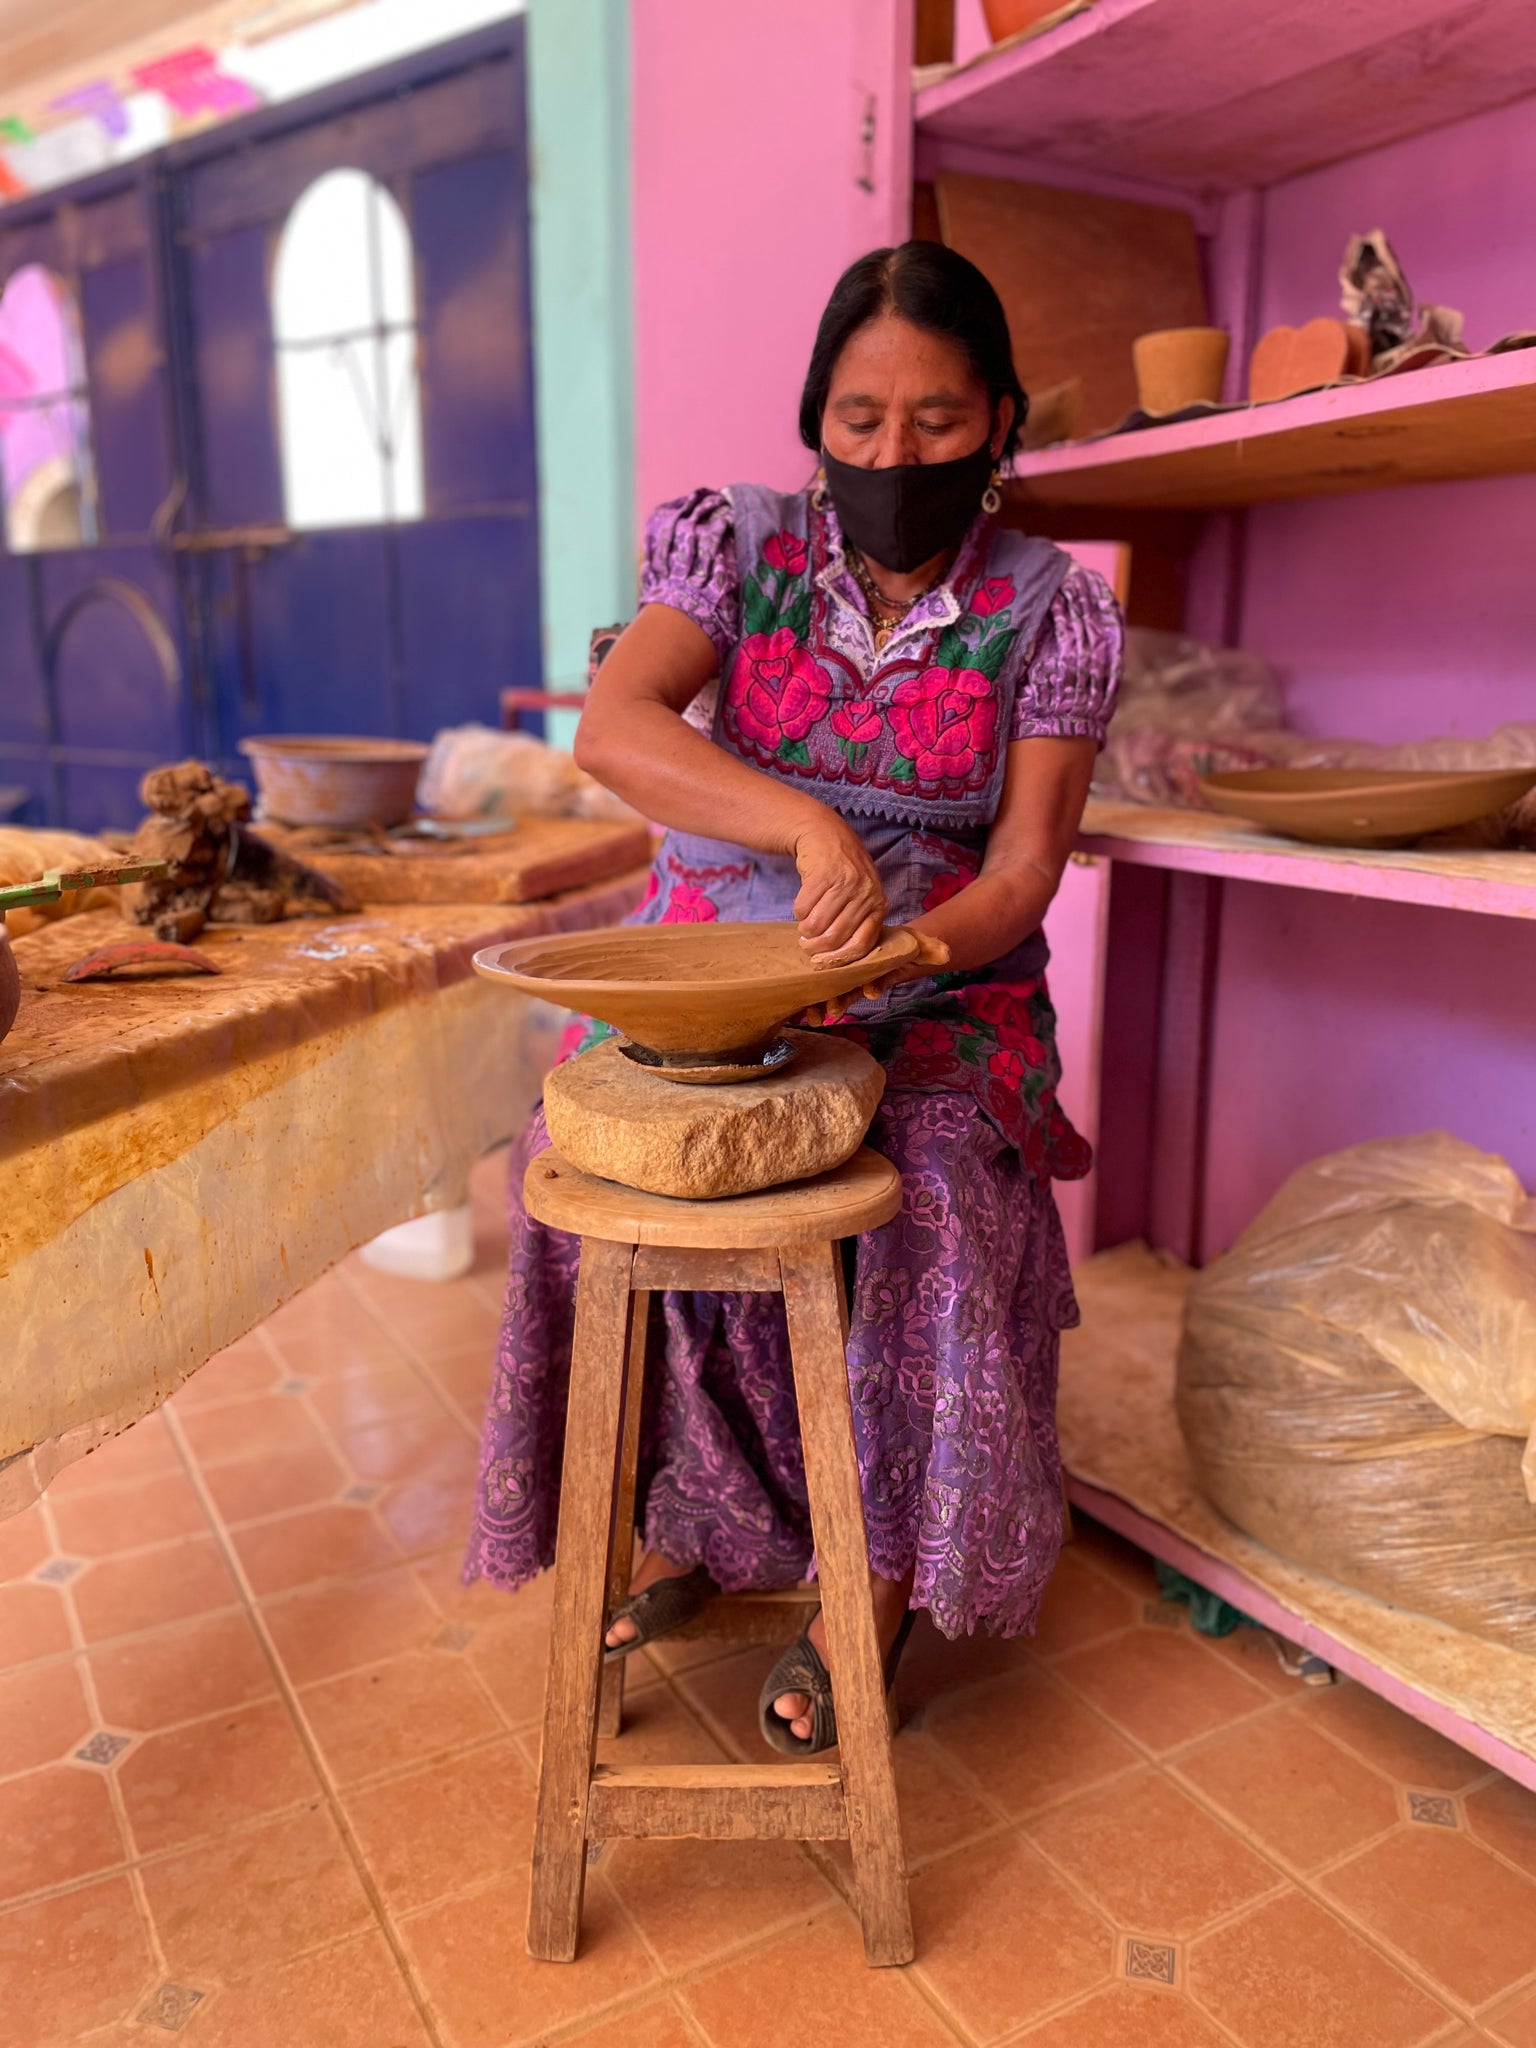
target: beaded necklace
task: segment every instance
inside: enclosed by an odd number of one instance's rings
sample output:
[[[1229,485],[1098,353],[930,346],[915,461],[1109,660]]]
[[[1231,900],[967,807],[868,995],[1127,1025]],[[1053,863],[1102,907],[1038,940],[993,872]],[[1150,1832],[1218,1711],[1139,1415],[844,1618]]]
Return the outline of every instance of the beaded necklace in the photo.
[[[856,549],[848,548],[847,559],[855,579],[870,606],[876,652],[882,651],[897,628],[914,608],[941,582],[948,564],[948,558],[926,585],[909,599],[892,599],[880,591],[860,553]]]

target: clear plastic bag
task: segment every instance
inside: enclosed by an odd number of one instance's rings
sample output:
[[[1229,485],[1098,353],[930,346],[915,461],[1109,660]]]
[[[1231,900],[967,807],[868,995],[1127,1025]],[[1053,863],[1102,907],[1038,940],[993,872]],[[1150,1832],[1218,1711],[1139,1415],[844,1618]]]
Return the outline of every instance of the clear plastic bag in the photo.
[[[447,819],[505,818],[514,821],[523,814],[634,821],[637,814],[576,765],[571,755],[529,734],[502,731],[473,724],[437,732],[418,784],[418,801],[425,810]]]
[[[1228,1254],[1196,1277],[1188,1299],[1178,1372],[1179,1415],[1196,1475],[1211,1500],[1237,1525],[1287,1558],[1384,1599],[1536,1654],[1536,1238],[1524,1189],[1504,1162],[1440,1132],[1358,1146],[1295,1173]]]

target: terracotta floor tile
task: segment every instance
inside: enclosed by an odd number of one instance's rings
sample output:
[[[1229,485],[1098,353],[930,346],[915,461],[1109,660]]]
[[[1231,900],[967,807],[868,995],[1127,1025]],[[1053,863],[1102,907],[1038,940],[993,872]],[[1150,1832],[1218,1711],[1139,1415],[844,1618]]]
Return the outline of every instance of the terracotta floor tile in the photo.
[[[1138,1605],[1159,1599],[1154,1560],[1148,1554],[1113,1531],[1078,1510],[1073,1510],[1076,1539],[1070,1549],[1127,1590]]]
[[[21,1582],[0,1586],[0,1657],[9,1669],[71,1649],[73,1640],[67,1611],[61,1591],[49,1583]]]
[[[0,1778],[52,1762],[70,1753],[92,1731],[93,1721],[74,1660],[60,1660],[43,1663],[14,1673],[0,1673]]]
[[[1284,1711],[1222,1731],[1181,1756],[1176,1769],[1267,1849],[1302,1871],[1311,1871],[1396,1826],[1399,1817],[1396,1792],[1388,1781],[1318,1733],[1308,1721]]]
[[[1185,1997],[1165,1991],[1122,1982],[1110,1985],[1083,2002],[1017,2037],[1017,2048],[1131,2048],[1227,2048],[1227,2042]]]
[[[472,1447],[466,1443],[456,1476],[411,1481],[390,1488],[378,1504],[378,1511],[401,1552],[408,1556],[422,1555],[468,1539],[473,1522],[475,1480],[478,1458]]]
[[[324,1441],[302,1399],[276,1393],[193,1412],[183,1417],[181,1427],[194,1457],[203,1469],[251,1459],[281,1459],[313,1449]]]
[[[353,1783],[380,1771],[445,1754],[501,1732],[502,1724],[461,1656],[436,1649],[410,1654],[301,1689],[300,1705],[336,1783]]]
[[[329,1377],[318,1381],[307,1396],[309,1405],[327,1427],[337,1432],[366,1429],[403,1415],[425,1413],[441,1415],[439,1401],[416,1367],[400,1364]]]
[[[231,1610],[93,1649],[88,1659],[104,1721],[112,1727],[150,1732],[201,1716],[223,1712],[274,1695],[277,1682],[256,1633],[243,1611]]]
[[[923,1730],[978,1781],[1005,1812],[1015,1817],[1066,1798],[1140,1762],[1138,1754],[1076,1695],[1055,1681],[1047,1670],[1037,1664],[967,1690],[951,1699],[940,1698],[925,1717]]]
[[[1052,1668],[1134,1739],[1159,1752],[1181,1745],[1271,1704],[1271,1695],[1212,1654],[1189,1632],[1142,1627],[1056,1659]]]
[[[396,1367],[408,1362],[408,1355],[378,1323],[361,1303],[349,1299],[347,1310],[350,1320],[345,1326],[319,1327],[283,1333],[266,1326],[277,1352],[285,1375],[320,1381],[339,1375]]]
[[[776,1653],[770,1648],[753,1647],[680,1674],[674,1681],[679,1693],[707,1722],[734,1758],[755,1763],[790,1762],[766,1744],[759,1729],[757,1703],[760,1689],[770,1670]]]
[[[924,1732],[902,1729],[892,1748],[903,1842],[910,1866],[927,1861],[997,1824],[997,1816],[955,1775],[943,1749]],[[827,1845],[848,1866],[846,1843]]]
[[[319,1787],[285,1705],[273,1700],[150,1737],[126,1756],[117,1773],[131,1829],[140,1853],[148,1855],[271,1813],[318,1794]]]
[[[856,1923],[842,1912],[825,1917],[746,1957],[732,1959],[693,1982],[678,1987],[677,1995],[697,2020],[712,2048],[764,2048],[765,2041],[789,2044],[835,2043],[835,2048],[953,2048],[953,2034],[938,2020],[904,1970],[867,1968]]]
[[[179,1388],[171,1403],[179,1416],[195,1410],[271,1392],[280,1376],[277,1360],[254,1333],[209,1359]]]
[[[402,1934],[428,1993],[457,2048],[514,2048],[542,2041],[548,2031],[574,2021],[656,1981],[656,1970],[596,1869],[587,1877],[581,1943],[574,1966],[534,1962],[526,1953],[527,1873],[519,1869],[487,1889],[432,1906],[401,1923]]]
[[[1487,2037],[1503,2044],[1505,2048],[1536,2048],[1536,1991],[1520,1997],[1498,2014],[1487,2018]]]
[[[0,1583],[26,1576],[46,1560],[53,1549],[40,1505],[34,1505],[21,1513],[0,1520]]]
[[[1464,2004],[1476,2007],[1511,1989],[1536,1970],[1536,1882],[1508,1867],[1462,1833],[1438,1827],[1408,1826],[1321,1879],[1321,1889],[1351,1918],[1412,1960],[1424,1973]]]
[[[464,1546],[457,1544],[435,1556],[412,1564],[414,1575],[447,1621],[477,1628],[540,1613],[547,1623],[553,1592],[553,1573],[546,1571],[513,1593],[483,1577],[466,1586],[462,1581]]]
[[[0,1782],[0,1901],[79,1879],[127,1860],[104,1772],[87,1765],[61,1764]]]
[[[61,1497],[53,1506],[59,1544],[66,1556],[103,1557],[208,1532],[208,1521],[192,1482],[182,1470],[155,1475],[138,1482]]]
[[[723,1952],[791,1922],[803,1923],[821,1909],[834,1905],[837,1895],[796,1844],[786,1841],[744,1841],[648,1840],[613,1843],[605,1852],[602,1872],[668,1974],[696,1968]]]
[[[1078,1551],[1076,1544],[1065,1549],[1045,1592],[1032,1647],[1042,1656],[1052,1656],[1081,1646],[1140,1620],[1141,1606],[1124,1587],[1097,1570]]]
[[[1295,1891],[1288,1892],[1194,1944],[1187,1963],[1187,1987],[1192,1998],[1247,2048],[1415,2048],[1449,2024],[1452,2015],[1326,1910]]]
[[[271,1458],[225,1464],[210,1468],[203,1477],[223,1522],[232,1526],[338,1500],[352,1476],[326,1445],[318,1442]]]
[[[969,1845],[927,1867],[912,1878],[911,1897],[920,1973],[971,2036],[987,2041],[1020,2027],[1054,2005],[1088,1991],[1111,1974],[1114,1962],[1114,1931],[1099,1914],[1091,1910],[1018,1833],[1011,1833]]]
[[[665,1686],[657,1686],[633,1692],[626,1690],[623,1730],[619,1737],[598,1741],[597,1754],[599,1762],[630,1764],[677,1763],[711,1763],[729,1760],[712,1736]],[[536,1757],[541,1731],[536,1726],[529,1732],[528,1745]],[[771,1761],[775,1755],[759,1738],[757,1748],[764,1761]]]
[[[374,1275],[358,1280],[359,1292],[379,1311],[392,1336],[408,1350],[425,1359],[438,1349],[463,1349],[480,1340],[493,1347],[500,1328],[500,1311],[464,1280],[444,1284],[403,1280],[394,1276]]]
[[[442,1389],[477,1427],[484,1416],[495,1363],[492,1348],[477,1342],[471,1346],[435,1352],[425,1361],[427,1370]]]
[[[424,1770],[346,1795],[348,1813],[381,1891],[392,1909],[403,1913],[527,1865],[531,1854],[536,1788],[534,1773],[509,1740],[435,1764]]]
[[[618,2017],[566,2038],[566,2048],[698,2048],[699,2037],[689,2024],[672,1996],[664,1996],[637,2008],[627,2010]]]
[[[200,2005],[178,2039],[193,2048],[321,2048],[424,2048],[429,2038],[387,1944],[380,1933],[368,1933],[261,1973],[255,1980],[227,1987]],[[135,2035],[135,2044],[147,2044],[152,2037]]]
[[[471,1483],[476,1456],[475,1444],[463,1424],[433,1407],[365,1428],[338,1433],[337,1443],[343,1457],[360,1479],[375,1482],[461,1478],[467,1473]]]
[[[1207,1648],[1275,1696],[1289,1700],[1299,1700],[1309,1689],[1301,1679],[1290,1675],[1281,1667],[1273,1638],[1267,1630],[1241,1625],[1224,1638],[1201,1638]],[[1304,1653],[1292,1647],[1288,1654],[1294,1659]]]
[[[128,1484],[163,1473],[183,1471],[180,1455],[161,1415],[153,1412],[84,1457],[67,1466],[49,1485],[48,1497],[51,1501],[101,1485]]]
[[[1089,1794],[1026,1824],[1026,1832],[1099,1903],[1122,1931],[1148,1938],[1179,1940],[1265,1893],[1280,1882],[1277,1872],[1161,1775],[1149,1771]]]
[[[330,1813],[320,1805],[144,1867],[142,1882],[171,1976],[179,1979],[254,1980],[299,1952],[365,1929],[372,1921],[371,1907]]]
[[[25,2048],[64,2048],[80,2034],[126,2016],[154,1980],[154,1966],[147,1937],[127,1877],[117,1876],[0,1914],[0,2010],[7,2040]]]
[[[1503,1776],[1467,1795],[1465,1804],[1472,1833],[1536,1879],[1536,1795]]]
[[[302,1686],[429,1645],[446,1626],[412,1573],[402,1566],[276,1596],[262,1603],[262,1615],[290,1681]]]
[[[99,1559],[69,1584],[76,1612],[86,1643],[96,1643],[234,1605],[240,1600],[238,1590],[213,1536],[186,1537],[177,1542],[124,1557]]]
[[[296,1511],[271,1521],[246,1525],[232,1532],[231,1540],[254,1593],[260,1598],[321,1580],[349,1576],[398,1560],[392,1540],[365,1506],[338,1504]]]
[[[1026,1666],[1033,1660],[1029,1645],[1023,1637],[1005,1640],[981,1630],[950,1642],[934,1627],[925,1614],[920,1614],[902,1659],[897,1682],[897,1696],[904,1714],[924,1710],[938,1699],[964,1687]]]
[[[1451,1792],[1459,1791],[1486,1774],[1487,1766],[1474,1756],[1357,1683],[1343,1679],[1334,1686],[1308,1690],[1297,1706],[1324,1733],[1346,1745],[1370,1765],[1414,1788]]]

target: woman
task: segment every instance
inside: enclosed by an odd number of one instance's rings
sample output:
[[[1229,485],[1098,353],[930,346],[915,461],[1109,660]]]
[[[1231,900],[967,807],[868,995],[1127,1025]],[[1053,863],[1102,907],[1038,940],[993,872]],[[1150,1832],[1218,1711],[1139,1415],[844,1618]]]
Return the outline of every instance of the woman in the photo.
[[[808,955],[827,963],[858,959],[886,922],[910,924],[926,942],[918,961],[828,1023],[872,1050],[889,1080],[869,1141],[902,1170],[906,1201],[897,1219],[856,1242],[848,1358],[876,1616],[889,1674],[910,1608],[925,1607],[942,1631],[1030,1629],[1061,1542],[1060,1474],[1054,1418],[1058,1336],[1077,1316],[1050,1180],[1085,1174],[1089,1151],[1061,1114],[1041,924],[1072,846],[1117,683],[1124,633],[1109,589],[1046,542],[997,526],[997,471],[1013,451],[1026,408],[1000,303],[979,270],[942,245],[914,241],[860,258],[839,281],[820,323],[801,401],[800,435],[821,460],[814,488],[787,496],[752,486],[696,493],[659,509],[648,525],[641,609],[598,673],[580,726],[577,760],[667,829],[638,922],[795,918]],[[773,1296],[666,1295],[642,1425],[639,1518],[647,1549],[604,1639],[612,1656],[679,1625],[712,1592],[793,1584],[810,1563],[810,1531],[782,1304]],[[512,1160],[512,1251],[502,1348],[485,1430],[480,1502],[465,1574],[516,1586],[553,1559],[576,1245],[527,1219],[519,1198],[524,1162],[547,1138],[537,1114]],[[774,1746],[805,1755],[836,1741],[819,1619],[764,1686],[762,1729]]]

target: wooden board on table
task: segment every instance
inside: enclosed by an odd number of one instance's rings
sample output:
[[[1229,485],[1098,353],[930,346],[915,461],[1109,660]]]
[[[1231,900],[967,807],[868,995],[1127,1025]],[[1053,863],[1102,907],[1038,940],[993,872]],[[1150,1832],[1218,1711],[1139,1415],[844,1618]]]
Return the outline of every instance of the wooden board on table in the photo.
[[[315,831],[267,824],[260,828],[272,841],[317,868],[365,904],[516,903],[536,901],[616,875],[647,862],[652,855],[650,828],[642,822],[531,817],[504,833],[461,841],[390,840],[376,851],[326,845]]]
[[[1007,317],[1016,364],[1026,390],[1038,396],[1080,379],[1081,405],[1073,431],[1082,436],[1111,428],[1135,407],[1138,398],[1130,346],[1138,335],[1156,330],[1207,324],[1206,302],[1192,216],[1177,209],[959,172],[940,171],[935,185],[944,241],[979,266],[997,290]]]

